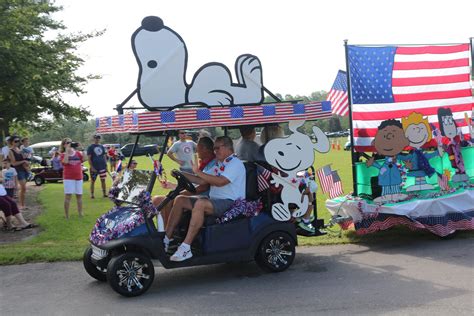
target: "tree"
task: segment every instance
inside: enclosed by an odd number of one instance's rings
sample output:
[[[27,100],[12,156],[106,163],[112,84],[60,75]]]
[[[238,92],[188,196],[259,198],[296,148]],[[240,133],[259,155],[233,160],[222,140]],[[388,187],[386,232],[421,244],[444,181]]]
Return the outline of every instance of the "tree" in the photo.
[[[28,124],[37,127],[45,126],[55,120],[66,118],[71,121],[78,120],[86,120],[90,112],[82,106],[76,107],[69,104],[62,98],[62,93],[73,93],[77,95],[84,93],[84,85],[91,79],[99,78],[96,75],[79,76],[75,73],[85,61],[74,54],[79,44],[91,38],[101,35],[104,32],[95,32],[87,34],[61,34],[67,28],[60,22],[54,20],[50,15],[63,9],[47,0],[0,0],[0,118],[0,130],[7,134],[12,123]],[[57,34],[55,38],[49,39],[51,33]]]

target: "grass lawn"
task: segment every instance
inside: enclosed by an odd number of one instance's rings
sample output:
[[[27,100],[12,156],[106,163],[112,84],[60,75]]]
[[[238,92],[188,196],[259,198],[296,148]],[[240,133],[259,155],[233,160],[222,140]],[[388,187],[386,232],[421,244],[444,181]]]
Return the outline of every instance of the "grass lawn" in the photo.
[[[33,238],[23,242],[0,246],[0,264],[11,264],[42,261],[81,260],[83,251],[88,244],[88,236],[97,218],[112,207],[112,202],[106,198],[102,198],[96,193],[97,198],[92,201],[89,197],[89,190],[90,182],[84,182],[84,209],[85,215],[82,219],[78,217],[74,199],[71,205],[69,221],[64,219],[63,202],[63,183],[48,183],[40,194],[39,199],[43,207],[43,212],[36,220],[42,229],[41,233]],[[428,232],[422,231],[412,231],[404,227],[394,228],[378,233],[361,236],[357,236],[354,231],[343,231],[339,238],[340,229],[335,225],[326,236],[308,238],[300,237],[299,245],[318,245],[362,242],[367,243],[394,241],[411,241],[419,239],[432,239],[436,240],[440,238]],[[352,180],[350,152],[333,150],[326,155],[316,154],[316,166],[321,166],[330,162],[333,170],[338,170],[344,186],[344,193],[352,192]],[[327,222],[330,216],[324,205],[327,196],[319,194],[317,199],[318,209],[318,216]],[[138,169],[153,169],[150,159],[146,157],[137,157]],[[168,174],[170,170],[177,167],[175,163],[164,157],[164,167]],[[474,236],[474,232],[460,232],[455,238],[469,238]],[[166,192],[156,184],[153,194],[162,194]],[[100,183],[96,181],[96,192],[100,192]],[[346,138],[341,138],[339,143],[344,144]],[[108,177],[108,189],[112,183]]]

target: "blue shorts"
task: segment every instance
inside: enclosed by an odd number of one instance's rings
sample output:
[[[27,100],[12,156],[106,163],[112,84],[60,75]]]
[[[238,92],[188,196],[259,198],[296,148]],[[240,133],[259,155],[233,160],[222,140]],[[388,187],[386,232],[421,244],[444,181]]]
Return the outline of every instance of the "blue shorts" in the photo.
[[[25,170],[17,170],[17,177],[18,181],[27,180],[29,176],[29,173]]]

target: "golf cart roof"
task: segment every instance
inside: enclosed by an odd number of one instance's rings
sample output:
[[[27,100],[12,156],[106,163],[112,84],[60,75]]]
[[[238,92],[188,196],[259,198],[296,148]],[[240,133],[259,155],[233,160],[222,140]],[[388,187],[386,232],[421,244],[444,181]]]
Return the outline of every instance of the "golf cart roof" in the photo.
[[[289,103],[289,102],[248,106],[201,107],[197,108],[184,107],[168,111],[155,111],[139,113],[128,113],[121,115],[111,116],[96,118],[96,128],[97,132],[102,134],[123,133],[144,133],[157,132],[171,130],[216,127],[225,127],[249,125],[261,125],[299,120],[314,120],[332,117],[331,108],[331,104],[328,100],[322,102],[313,102],[305,104],[301,103]]]
[[[47,141],[49,142],[44,142],[36,143],[30,146],[30,147],[34,149],[43,148],[55,147],[59,147],[61,143],[61,141]]]

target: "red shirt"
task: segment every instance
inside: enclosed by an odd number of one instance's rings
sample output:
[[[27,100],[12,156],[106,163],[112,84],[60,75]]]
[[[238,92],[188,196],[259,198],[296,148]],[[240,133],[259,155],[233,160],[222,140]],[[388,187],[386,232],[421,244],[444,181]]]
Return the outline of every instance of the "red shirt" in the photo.
[[[117,153],[115,149],[109,149],[108,152],[108,156],[113,159],[116,159],[117,155]]]
[[[63,160],[64,160],[65,153],[61,153],[60,158],[60,160],[64,167],[63,170],[63,179],[66,180],[81,180],[83,179],[82,168],[83,156],[79,151],[75,151],[72,156],[71,154],[69,157],[69,162],[64,164]]]

